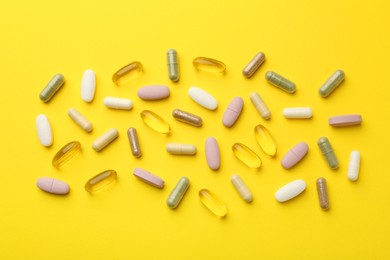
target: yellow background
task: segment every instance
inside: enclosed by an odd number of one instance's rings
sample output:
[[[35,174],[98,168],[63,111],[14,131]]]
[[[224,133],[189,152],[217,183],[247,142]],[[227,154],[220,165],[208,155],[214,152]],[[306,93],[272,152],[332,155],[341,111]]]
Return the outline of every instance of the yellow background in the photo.
[[[187,1],[69,1],[5,1],[0,6],[0,74],[2,122],[1,160],[2,165],[0,197],[1,213],[0,259],[389,259],[390,208],[388,156],[389,142],[389,18],[390,4],[386,1],[303,1],[225,1],[209,0]],[[106,169],[115,169],[119,180],[101,193],[91,195],[84,190],[84,184],[89,178]],[[198,191],[203,188],[209,188],[227,204],[228,214],[225,219],[218,219],[199,202]],[[58,171],[50,165],[52,157],[66,143],[75,140],[81,141],[83,152]],[[248,168],[233,156],[231,147],[236,141],[246,144],[262,158],[263,166],[257,171]],[[277,142],[278,152],[275,159],[265,155],[255,141],[253,131],[257,124],[265,124]],[[281,204],[273,197],[277,189],[296,178],[307,181],[307,190],[294,200]],[[112,74],[121,67],[136,60],[144,64],[144,71],[127,85],[116,87],[111,80]],[[212,93],[220,101],[217,111],[208,111],[191,101],[187,93],[189,86],[198,86]],[[34,184],[42,176],[57,178],[68,182],[72,189],[68,196],[54,196],[41,191]],[[156,133],[144,124],[139,115],[144,108],[154,111],[171,123],[172,133],[166,136]],[[199,55],[222,60],[227,66],[226,74],[221,76],[195,71],[191,61]],[[291,170],[284,170],[280,164],[282,157],[292,146],[301,141],[309,143],[309,151],[305,159]],[[139,87],[153,84],[165,84],[172,90],[169,99],[156,102],[141,101],[136,94]],[[208,168],[204,153],[204,140],[210,136],[218,138],[222,156],[222,166],[216,173]],[[165,200],[181,175],[191,179],[191,187],[179,207],[173,211],[166,206]],[[35,118],[41,112],[49,117],[54,135],[54,145],[48,149],[40,145],[35,128]],[[241,96],[245,103],[243,112],[236,125],[229,130],[220,123],[225,109],[234,96]],[[94,101],[89,105],[79,97],[82,73],[89,68],[97,74],[97,89]],[[275,71],[297,83],[297,93],[290,95],[268,84],[263,76],[268,69]],[[329,138],[340,161],[340,168],[334,172],[328,167],[315,142],[321,135]],[[63,73],[66,84],[48,104],[42,103],[37,96],[55,73]],[[325,100],[318,95],[318,89],[337,68],[346,72],[345,82]],[[363,123],[360,127],[333,128],[327,125],[328,117],[348,113],[362,113]],[[165,52],[174,47],[179,53],[181,78],[177,84],[168,80]],[[167,142],[194,143],[199,150],[195,157],[171,156],[164,150]],[[150,186],[132,176],[134,167],[140,167],[162,177],[166,183],[163,191]],[[200,129],[173,120],[171,113],[175,107],[203,116],[204,124]],[[248,205],[240,198],[230,182],[230,175],[237,173],[242,177],[254,194],[254,202]],[[90,147],[93,141],[111,127],[119,129],[119,139],[98,154]],[[284,107],[311,106],[315,114],[311,120],[287,120],[281,115]],[[331,210],[324,212],[319,206],[315,181],[321,175],[328,180]],[[252,79],[245,79],[240,71],[258,51],[263,51],[268,58]],[[355,184],[346,178],[350,152],[356,148],[362,155],[360,178]],[[249,99],[249,93],[258,91],[272,111],[272,120],[264,121],[255,110]],[[131,111],[108,110],[103,104],[104,96],[117,96],[131,99],[135,105]],[[126,134],[127,127],[137,127],[143,152],[142,159],[132,158]],[[67,115],[69,107],[74,107],[94,123],[94,131],[89,134],[82,131]]]

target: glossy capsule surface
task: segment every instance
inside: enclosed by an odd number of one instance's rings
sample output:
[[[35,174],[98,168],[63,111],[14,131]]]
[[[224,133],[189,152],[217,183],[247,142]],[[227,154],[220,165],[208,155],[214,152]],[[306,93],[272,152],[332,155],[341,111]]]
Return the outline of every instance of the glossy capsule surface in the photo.
[[[336,169],[339,167],[339,163],[337,158],[329,141],[328,138],[324,137],[321,137],[317,142],[319,147],[327,162],[331,169]]]
[[[330,95],[343,81],[345,77],[345,75],[344,71],[340,70],[338,70],[332,74],[330,78],[323,84],[319,90],[319,92],[320,96],[324,98]]]
[[[136,129],[131,127],[132,128],[128,128],[127,133],[130,145],[131,151],[133,155],[133,156],[138,158],[142,156],[142,152],[140,147],[138,135]]]
[[[259,156],[249,148],[243,144],[239,143],[235,143],[232,147],[233,153],[238,159],[246,165],[252,168],[260,168],[262,164],[262,162]]]
[[[243,200],[249,203],[252,202],[253,198],[253,197],[252,193],[244,182],[239,175],[236,174],[231,176],[231,181],[233,185],[236,189],[240,195]]]
[[[59,74],[55,74],[51,80],[50,80],[46,86],[41,92],[39,96],[40,100],[44,102],[49,102],[51,99],[56,93],[63,85],[65,81],[64,77],[63,75],[58,73]]]
[[[198,116],[182,110],[178,109],[174,109],[172,113],[172,116],[177,120],[184,123],[194,126],[198,127],[202,126],[203,122],[202,118]]]
[[[59,168],[63,166],[65,164],[81,151],[81,144],[77,141],[72,141],[61,148],[55,155],[52,160],[52,166]]]
[[[259,124],[259,125],[256,126],[254,130],[255,134],[255,138],[257,142],[261,148],[264,152],[265,153],[271,156],[275,156],[276,154],[277,149],[276,144],[274,140],[269,132],[265,126]]]
[[[145,124],[155,131],[163,134],[167,134],[170,133],[171,129],[169,124],[163,119],[159,116],[153,112],[148,110],[145,110],[140,113],[142,119]]]
[[[209,72],[213,73],[217,73],[221,74],[225,72],[226,69],[226,65],[220,61],[211,58],[203,57],[198,57],[193,60],[193,65],[197,70]]]
[[[181,177],[175,187],[171,192],[166,202],[169,208],[176,208],[179,204],[183,198],[188,189],[190,185],[190,182],[188,178],[186,177]]]
[[[178,81],[180,76],[179,69],[179,65],[178,61],[177,52],[175,49],[169,49],[167,52],[167,57],[168,73],[169,79],[174,82],[176,82]]]
[[[117,86],[122,84],[126,82],[128,79],[132,78],[137,75],[142,71],[143,67],[141,63],[137,61],[135,61],[125,66],[114,73],[112,77],[112,80]]]
[[[117,175],[116,171],[112,170],[107,170],[103,172],[102,172],[88,180],[85,185],[85,190],[90,193],[98,191],[104,188],[115,181],[116,181]]]
[[[214,194],[214,193],[207,189],[201,189],[199,192],[199,197],[202,204],[214,214],[219,217],[225,217],[227,213],[227,208],[223,201]]]
[[[245,67],[242,72],[243,75],[247,78],[253,77],[252,76],[264,62],[265,60],[265,54],[262,52],[260,52],[255,55],[255,56]]]
[[[258,93],[254,92],[253,91],[250,95],[250,99],[252,103],[255,107],[256,109],[263,119],[267,120],[271,118],[271,113],[269,109],[263,100]]]
[[[272,71],[268,71],[265,76],[268,82],[286,92],[291,94],[295,92],[296,91],[296,87],[295,83],[294,83],[280,75]]]
[[[329,202],[327,184],[326,179],[322,177],[321,177],[316,180],[316,184],[318,196],[319,197],[320,207],[324,210],[328,210],[329,208]]]

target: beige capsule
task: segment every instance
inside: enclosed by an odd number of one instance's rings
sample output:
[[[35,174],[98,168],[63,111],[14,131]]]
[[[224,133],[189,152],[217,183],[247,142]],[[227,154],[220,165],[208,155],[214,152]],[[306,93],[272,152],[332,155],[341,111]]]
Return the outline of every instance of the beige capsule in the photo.
[[[174,109],[172,113],[172,115],[176,120],[198,127],[202,126],[203,122],[201,117],[179,109]]]
[[[195,146],[191,144],[173,143],[169,143],[166,145],[166,149],[168,153],[178,155],[195,155],[196,153],[196,146]]]
[[[250,99],[256,109],[263,119],[267,120],[271,118],[271,113],[269,109],[263,100],[258,93],[254,92],[253,91],[250,95]]]
[[[93,142],[92,147],[94,150],[98,152],[102,150],[118,137],[118,130],[114,128],[111,128],[104,134]]]
[[[329,200],[328,196],[327,183],[325,178],[321,177],[319,178],[318,178],[316,182],[317,190],[319,198],[320,206],[323,210],[328,210],[329,208]]]
[[[93,130],[93,126],[91,122],[79,112],[76,109],[72,108],[71,108],[68,110],[68,114],[71,119],[81,128],[85,131],[87,132],[91,132]]]
[[[265,54],[262,52],[260,52],[256,54],[256,55],[245,67],[242,72],[243,75],[247,78],[249,78],[253,76],[253,75],[264,62],[265,60]]]
[[[129,128],[127,132],[130,145],[130,146],[133,156],[138,158],[142,156],[142,154],[139,142],[138,135],[136,129],[131,127],[132,128]]]

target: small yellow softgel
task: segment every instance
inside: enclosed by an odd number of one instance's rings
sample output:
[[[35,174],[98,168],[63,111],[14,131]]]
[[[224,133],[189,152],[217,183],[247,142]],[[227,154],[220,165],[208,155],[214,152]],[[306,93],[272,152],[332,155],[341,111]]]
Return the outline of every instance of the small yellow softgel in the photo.
[[[81,151],[81,144],[77,141],[72,141],[61,148],[55,155],[52,160],[52,165],[57,168],[59,168],[63,166],[65,164],[77,154]]]
[[[139,74],[142,70],[143,69],[143,65],[139,62],[137,61],[135,61],[123,67],[114,73],[112,77],[112,81],[118,86],[125,82],[128,79]]]
[[[226,69],[226,65],[222,62],[211,58],[203,57],[198,57],[193,60],[193,66],[198,70],[214,73],[224,73]]]

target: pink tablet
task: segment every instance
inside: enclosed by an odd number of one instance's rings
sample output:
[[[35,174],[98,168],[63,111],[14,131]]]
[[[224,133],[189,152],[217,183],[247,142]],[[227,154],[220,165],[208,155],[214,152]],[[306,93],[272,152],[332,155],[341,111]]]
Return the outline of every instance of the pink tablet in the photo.
[[[157,176],[147,171],[140,168],[135,168],[133,172],[134,175],[143,181],[155,187],[162,189],[164,186],[164,180]]]
[[[227,127],[232,127],[239,117],[243,107],[244,103],[243,99],[240,97],[235,97],[230,103],[225,111],[222,121],[224,126]]]
[[[139,89],[138,90],[138,97],[143,100],[149,101],[158,100],[164,99],[169,97],[170,93],[170,91],[168,87],[163,85],[154,85],[150,86],[146,86]]]
[[[348,115],[344,115],[336,116],[331,117],[328,119],[329,125],[336,127],[347,126],[360,125],[362,121],[362,118],[360,114],[352,114]]]
[[[206,157],[208,165],[212,170],[218,170],[220,166],[220,152],[218,144],[215,138],[214,137],[210,137],[206,139],[205,148]]]
[[[302,143],[299,143],[289,150],[285,156],[283,158],[281,163],[284,168],[287,169],[291,168],[294,166],[303,159],[303,157],[307,154],[308,150],[308,144],[304,142],[300,142]]]

